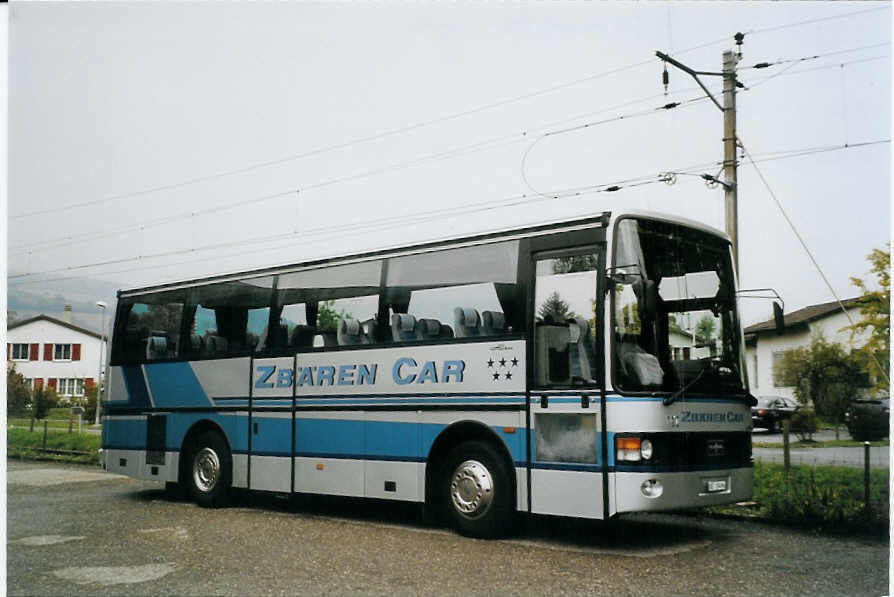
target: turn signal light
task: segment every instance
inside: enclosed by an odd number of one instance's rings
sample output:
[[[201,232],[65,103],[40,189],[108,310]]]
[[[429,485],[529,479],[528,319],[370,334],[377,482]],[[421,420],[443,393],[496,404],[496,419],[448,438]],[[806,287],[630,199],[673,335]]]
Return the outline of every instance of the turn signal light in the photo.
[[[641,440],[637,437],[616,437],[616,457],[618,461],[637,462],[641,460]]]

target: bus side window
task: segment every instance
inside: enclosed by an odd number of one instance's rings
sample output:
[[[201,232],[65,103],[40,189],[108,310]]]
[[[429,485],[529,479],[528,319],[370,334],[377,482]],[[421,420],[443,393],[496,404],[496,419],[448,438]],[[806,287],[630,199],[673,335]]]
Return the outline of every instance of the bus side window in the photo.
[[[188,358],[209,359],[242,356],[258,351],[262,345],[262,338],[266,336],[272,298],[273,276],[266,276],[197,287],[192,290],[189,311],[192,319],[188,326]]]
[[[112,359],[116,364],[133,364],[174,359],[180,355],[180,332],[186,294],[184,290],[178,290],[122,300],[121,310],[122,316],[113,340]]]
[[[390,260],[386,284],[387,315],[391,328],[390,339],[395,342],[422,341],[442,341],[454,338],[491,337],[514,333],[517,328],[518,292],[516,284],[517,274],[518,242],[510,241],[396,257]]]
[[[594,253],[583,253],[540,259],[536,263],[534,329],[535,381],[538,386],[596,386],[598,369],[595,357],[595,338],[597,315],[595,311],[598,255]]]

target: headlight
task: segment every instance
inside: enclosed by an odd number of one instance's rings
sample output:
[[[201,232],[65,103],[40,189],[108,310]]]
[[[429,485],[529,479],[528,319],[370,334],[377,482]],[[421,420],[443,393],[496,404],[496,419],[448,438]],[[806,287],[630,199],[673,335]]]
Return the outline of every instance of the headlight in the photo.
[[[648,439],[643,439],[641,442],[640,452],[643,460],[648,460],[652,457],[653,453],[653,449],[652,442]]]

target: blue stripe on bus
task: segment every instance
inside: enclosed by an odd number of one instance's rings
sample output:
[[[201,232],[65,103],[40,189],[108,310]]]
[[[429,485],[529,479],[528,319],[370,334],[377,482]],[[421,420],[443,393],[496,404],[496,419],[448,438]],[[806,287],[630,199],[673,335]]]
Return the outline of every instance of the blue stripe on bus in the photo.
[[[295,418],[295,449],[297,454],[324,454],[328,457],[346,457],[350,455],[362,455],[368,459],[391,459],[413,461],[421,461],[426,458],[438,436],[449,425],[432,423],[303,418]],[[192,425],[201,420],[210,420],[218,424],[225,433],[233,453],[246,453],[248,449],[248,417],[244,415],[229,416],[212,413],[179,413],[167,418],[165,449],[169,451],[179,451],[186,433]],[[257,454],[290,454],[292,417],[254,417],[258,432],[252,434],[252,453]],[[103,448],[146,449],[146,419],[118,419],[112,416],[106,419],[107,434],[103,439]],[[513,462],[523,462],[525,457],[524,428],[508,427],[508,432],[502,427],[490,426],[491,430],[502,440]]]
[[[727,398],[679,398],[676,402],[680,404],[691,403],[741,404],[741,402]],[[665,397],[641,397],[631,396],[627,397],[623,396],[606,396],[606,402],[662,402]]]
[[[182,406],[208,405],[209,401],[192,368],[188,362],[145,364],[146,378],[152,391],[153,400],[156,406],[160,408]]]
[[[123,374],[127,398],[128,406],[142,406],[149,407],[150,405],[148,392],[143,374],[142,367],[139,365],[122,366],[121,369]]]

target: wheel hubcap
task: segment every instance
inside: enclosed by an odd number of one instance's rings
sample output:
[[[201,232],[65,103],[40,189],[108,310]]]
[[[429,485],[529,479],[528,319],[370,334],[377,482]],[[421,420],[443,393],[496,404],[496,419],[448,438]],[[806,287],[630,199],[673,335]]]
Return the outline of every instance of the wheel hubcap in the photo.
[[[215,451],[208,447],[203,447],[196,455],[193,465],[193,476],[196,487],[201,491],[206,493],[212,491],[217,484],[220,474],[220,461]]]
[[[450,495],[453,507],[460,514],[468,518],[478,518],[485,514],[491,505],[493,498],[493,479],[487,468],[477,460],[468,460],[461,463],[456,469],[451,477],[450,490]]]

